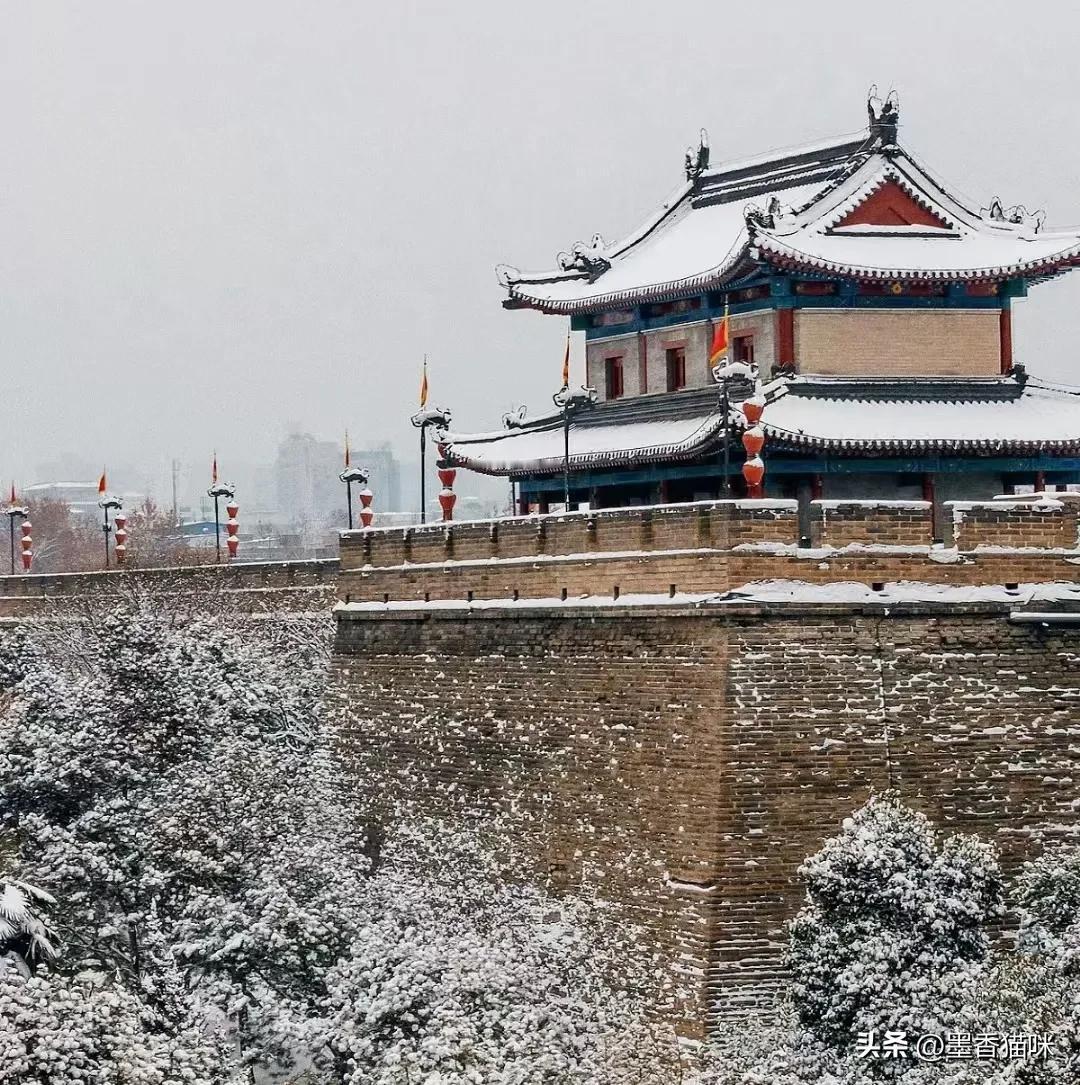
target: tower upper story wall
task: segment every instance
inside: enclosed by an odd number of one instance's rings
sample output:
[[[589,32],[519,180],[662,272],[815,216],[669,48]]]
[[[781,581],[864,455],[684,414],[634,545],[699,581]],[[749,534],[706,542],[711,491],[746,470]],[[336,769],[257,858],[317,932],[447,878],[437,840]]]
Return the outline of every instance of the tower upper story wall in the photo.
[[[730,314],[730,332],[735,356],[749,348],[764,380],[779,367],[788,366],[806,375],[870,377],[992,377],[1006,371],[1012,363],[1009,297],[978,298],[971,309],[952,303],[889,306],[886,298],[874,298],[875,305],[783,305],[769,299],[766,307]],[[682,350],[686,389],[713,385],[708,353],[717,317],[697,314],[684,323],[655,325],[637,319],[631,323],[633,330],[621,331],[619,326],[589,328],[586,344],[587,381],[603,400],[610,398],[609,361],[621,366],[623,397],[668,392],[668,351]],[[789,321],[786,346],[784,322]]]

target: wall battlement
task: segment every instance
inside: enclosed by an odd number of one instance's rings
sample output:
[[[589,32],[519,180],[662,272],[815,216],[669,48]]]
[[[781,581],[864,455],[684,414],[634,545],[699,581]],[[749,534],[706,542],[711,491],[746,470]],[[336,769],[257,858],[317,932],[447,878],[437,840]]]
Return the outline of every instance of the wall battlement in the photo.
[[[55,606],[73,605],[97,596],[120,593],[134,584],[158,589],[165,593],[226,599],[231,608],[253,611],[267,609],[316,610],[325,608],[332,602],[339,564],[337,559],[288,562],[239,562],[231,564],[152,568],[128,568],[89,572],[0,576],[0,617],[29,617]]]
[[[753,581],[787,579],[820,584],[846,580],[868,584],[903,581],[966,585],[1080,580],[1080,495],[1062,494],[1047,499],[946,504],[949,545],[934,544],[934,513],[929,501],[815,501],[802,519],[796,501],[723,501],[427,525],[402,529],[356,531],[342,534],[340,597],[349,602],[571,598],[598,595],[723,592]]]

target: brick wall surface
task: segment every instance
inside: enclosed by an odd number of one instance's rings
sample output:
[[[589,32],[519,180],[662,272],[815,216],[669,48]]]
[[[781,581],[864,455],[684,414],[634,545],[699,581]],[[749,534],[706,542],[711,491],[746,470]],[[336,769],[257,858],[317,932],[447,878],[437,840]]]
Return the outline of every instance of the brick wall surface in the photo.
[[[747,606],[720,614],[674,608],[582,609],[392,614],[339,613],[335,669],[345,753],[366,802],[382,802],[388,814],[407,798],[412,816],[460,807],[497,810],[516,819],[541,875],[557,888],[574,886],[599,869],[604,892],[649,933],[680,996],[660,1007],[698,1035],[717,1017],[761,998],[777,980],[784,923],[801,902],[796,868],[874,788],[895,787],[943,826],[975,832],[999,845],[1010,865],[1030,853],[1042,837],[1078,831],[1074,782],[1080,769],[1080,627],[1044,628],[1011,624],[1000,606],[814,607],[793,605]]]
[[[376,606],[339,608],[335,671],[342,741],[366,800],[437,814],[459,805],[514,814],[539,876],[563,888],[595,877],[643,928],[665,962],[667,985],[656,1005],[691,1033],[759,998],[777,981],[785,920],[800,903],[795,868],[873,790],[894,786],[943,825],[981,833],[1014,864],[1047,834],[1076,832],[1075,780],[1080,756],[1080,623],[1048,626],[1011,622],[1006,603],[836,604],[730,602],[693,608],[671,594],[722,592],[759,580],[967,585],[1078,581],[1077,500],[1061,494],[1055,501],[958,503],[946,507],[958,546],[932,546],[932,510],[926,502],[814,502],[810,510],[812,547],[799,547],[796,502],[713,502],[358,533],[343,538],[340,593]],[[411,601],[409,609],[380,608],[382,600]],[[629,605],[596,606],[597,597],[620,598]],[[423,605],[453,600],[451,610]]]
[[[795,313],[795,355],[801,372],[828,375],[875,375],[992,376],[1000,373],[1000,346],[999,315],[997,310],[825,310],[801,309]]]

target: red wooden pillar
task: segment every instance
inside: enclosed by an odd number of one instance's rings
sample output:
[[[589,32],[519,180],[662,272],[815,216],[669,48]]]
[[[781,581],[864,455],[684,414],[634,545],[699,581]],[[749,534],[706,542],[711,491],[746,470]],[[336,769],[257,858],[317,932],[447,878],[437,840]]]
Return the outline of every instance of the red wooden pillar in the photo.
[[[811,490],[811,500],[821,500],[823,495],[823,479],[820,474],[816,474],[812,477]]]
[[[543,515],[549,513],[549,500],[545,497],[540,497],[538,500],[538,512]]]
[[[777,308],[775,312],[776,364],[779,367],[794,367],[795,363],[794,328],[794,309],[788,308]]]
[[[937,499],[935,478],[932,473],[924,473],[922,477],[922,490],[923,500],[929,502],[931,506],[931,525],[932,541],[936,543],[945,542],[943,515],[944,509]]]
[[[1006,375],[1013,365],[1013,353],[1011,319],[1011,310],[1007,306],[1000,311],[1000,351],[1001,373]]]
[[[1044,470],[1036,472],[1034,485],[1036,493],[1042,493],[1046,491],[1046,478]]]
[[[524,516],[529,515],[530,507],[530,502],[527,496],[518,494],[518,514]]]
[[[670,481],[666,479],[659,481],[659,491],[658,495],[660,504],[666,504],[670,503]]]
[[[647,339],[645,334],[642,332],[638,334],[638,355],[639,377],[639,394],[644,394],[648,392],[648,370],[647,347]]]

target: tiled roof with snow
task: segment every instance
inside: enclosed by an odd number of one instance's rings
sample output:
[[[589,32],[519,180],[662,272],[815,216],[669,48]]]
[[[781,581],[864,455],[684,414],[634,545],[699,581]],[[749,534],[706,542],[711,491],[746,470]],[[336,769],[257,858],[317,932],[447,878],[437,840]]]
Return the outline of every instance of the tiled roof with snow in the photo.
[[[1050,233],[1031,217],[969,207],[902,148],[862,136],[848,137],[722,166],[685,183],[645,225],[617,244],[606,245],[597,237],[581,265],[565,270],[526,273],[504,265],[498,273],[509,294],[507,304],[558,313],[586,312],[694,294],[733,282],[765,263],[785,268],[869,280],[999,281],[1014,277],[1038,278],[1056,274],[1080,262],[1080,230]],[[843,226],[842,219],[887,182],[895,183],[943,224],[939,227],[918,227],[899,222],[883,225]]]
[[[780,266],[859,279],[893,280],[897,279],[991,281],[1020,276],[1040,277],[1080,261],[1080,231],[1048,232],[1041,229],[1041,222],[1019,214],[1017,222],[982,214],[965,207],[904,152],[887,155],[876,153],[868,157],[853,173],[798,214],[780,217],[771,225],[752,230],[754,245],[762,257]],[[895,186],[942,223],[941,227],[893,224],[884,226],[858,225],[845,226],[840,223],[886,185]]]
[[[642,397],[601,403],[575,418],[569,430],[570,467],[628,466],[633,464],[692,458],[714,444],[722,425],[716,388]],[[561,416],[554,416],[508,431],[474,435],[448,434],[442,439],[447,461],[487,474],[554,473],[564,470],[564,432]]]
[[[1012,376],[981,379],[881,379],[781,378],[766,387],[767,403],[762,420],[770,449],[867,455],[901,452],[912,454],[1061,454],[1080,451],[1080,390]],[[653,395],[603,403],[575,419],[570,428],[570,467],[579,470],[691,460],[715,453],[722,442],[724,425],[715,388]],[[493,475],[554,474],[563,470],[564,436],[560,418],[549,417],[516,429],[485,434],[447,434],[444,439],[445,457],[455,465]],[[741,424],[742,412],[732,409],[732,437]]]
[[[1008,377],[979,380],[929,379],[908,380],[864,379],[857,382],[815,377],[791,379],[774,384],[762,420],[770,445],[822,451],[870,453],[905,452],[912,453],[954,452],[983,454],[1062,453],[1080,450],[1080,390],[1029,380]]]

